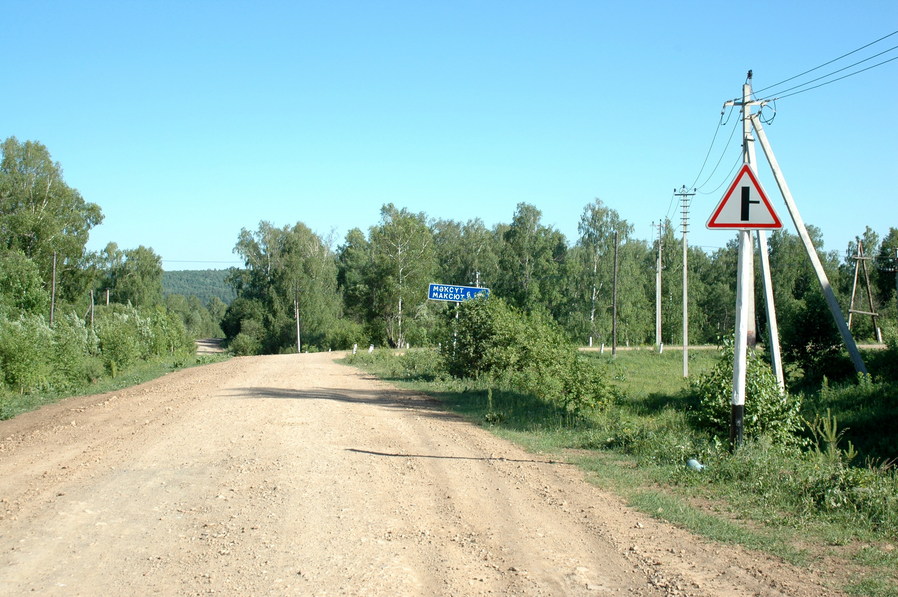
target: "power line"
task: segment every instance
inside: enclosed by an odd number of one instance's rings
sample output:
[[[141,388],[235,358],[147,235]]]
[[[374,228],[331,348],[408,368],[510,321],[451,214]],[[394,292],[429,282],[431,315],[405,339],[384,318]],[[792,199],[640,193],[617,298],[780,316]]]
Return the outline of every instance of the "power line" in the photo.
[[[838,78],[804,89],[780,96],[773,99],[781,99],[792,96],[821,87],[864,72],[893,61],[898,60],[898,56],[892,58],[860,70],[850,73]]]
[[[742,161],[743,156],[740,147],[740,151],[737,155],[737,158],[727,175],[723,178],[720,184],[714,189],[708,192],[703,191],[699,192],[704,195],[708,195],[716,193],[724,184],[732,180],[732,176],[736,169]]]
[[[888,49],[869,57],[849,65],[816,78],[786,89],[779,91],[779,93],[785,93],[793,90],[832,76],[833,75],[883,55],[898,48],[898,46],[894,46]],[[870,69],[889,61],[888,60],[869,67]],[[836,79],[830,82],[836,81],[841,79]],[[856,71],[860,73],[864,71]],[[785,96],[777,96],[781,98]],[[890,59],[894,60],[895,58]]]
[[[694,188],[696,183],[703,172],[715,143],[718,134],[721,127],[726,125],[735,106],[731,106],[730,112],[727,116],[727,122],[723,122],[724,109],[723,111],[722,109],[719,121],[717,125],[709,147],[701,167],[698,173],[690,186]]]
[[[717,161],[713,169],[704,182],[697,186],[697,188],[693,182],[693,188],[700,189],[705,187],[717,171],[731,143],[735,133],[738,127],[734,125],[739,120],[735,120],[729,137],[720,156]]]
[[[890,37],[898,34],[898,30],[893,32],[867,44],[813,68],[783,80],[779,82],[758,90],[754,90],[755,94],[762,92],[785,83],[829,65],[873,45]],[[742,98],[736,98],[737,101]]]
[[[163,262],[170,263],[195,263],[218,264],[242,264],[242,261],[220,261],[198,260],[184,260],[162,259]]]

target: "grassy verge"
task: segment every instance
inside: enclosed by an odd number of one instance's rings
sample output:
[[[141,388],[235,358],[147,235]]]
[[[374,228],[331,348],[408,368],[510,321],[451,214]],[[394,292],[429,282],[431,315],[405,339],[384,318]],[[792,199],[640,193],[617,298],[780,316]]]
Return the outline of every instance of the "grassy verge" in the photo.
[[[688,382],[682,376],[682,352],[668,350],[661,355],[649,350],[634,350],[611,355],[597,355],[616,391],[613,406],[593,413],[576,415],[525,394],[492,387],[483,380],[460,380],[441,373],[438,366],[428,367],[428,359],[439,360],[422,352],[398,357],[386,351],[356,356],[353,362],[380,376],[436,397],[449,408],[532,451],[549,453],[580,465],[594,483],[624,496],[634,507],[715,540],[766,551],[797,565],[810,565],[826,570],[848,594],[898,597],[898,476],[893,465],[881,457],[892,449],[894,431],[864,429],[874,450],[864,457],[848,458],[835,436],[831,446],[814,444],[809,433],[804,446],[784,448],[761,440],[750,442],[734,454],[710,436],[694,428],[687,414],[691,398]],[[865,420],[893,416],[896,401],[889,385],[864,386],[864,381],[857,385],[832,387],[804,397],[804,418],[843,406],[849,417],[860,411]],[[718,357],[716,351],[696,351],[690,354],[691,379],[710,369]],[[700,473],[685,466],[690,457],[698,459],[707,466]],[[869,397],[858,407],[857,395]]]
[[[54,403],[69,397],[99,394],[116,391],[155,379],[173,371],[219,361],[229,357],[225,354],[220,355],[205,355],[188,358],[184,357],[160,358],[140,362],[114,377],[105,376],[92,383],[64,393],[53,392],[9,393],[0,393],[0,419],[9,419],[23,413],[38,409],[42,406]]]

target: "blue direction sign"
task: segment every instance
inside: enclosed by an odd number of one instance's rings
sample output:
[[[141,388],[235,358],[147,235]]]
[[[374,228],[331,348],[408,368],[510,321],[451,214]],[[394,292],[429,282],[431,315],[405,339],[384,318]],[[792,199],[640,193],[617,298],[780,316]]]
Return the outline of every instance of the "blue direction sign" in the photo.
[[[460,302],[474,298],[481,294],[485,297],[489,295],[489,289],[487,288],[440,284],[433,283],[429,285],[428,294],[428,299],[445,301]]]

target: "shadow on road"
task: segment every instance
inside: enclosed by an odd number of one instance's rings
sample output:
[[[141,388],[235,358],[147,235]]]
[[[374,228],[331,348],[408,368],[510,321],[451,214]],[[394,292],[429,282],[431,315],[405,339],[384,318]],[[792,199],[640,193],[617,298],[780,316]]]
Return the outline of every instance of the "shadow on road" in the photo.
[[[377,407],[414,411],[421,415],[446,420],[465,421],[464,417],[448,411],[436,400],[411,391],[396,389],[378,391],[345,389],[330,389],[296,390],[284,388],[260,387],[232,388],[233,397],[257,399],[314,400],[326,400],[354,404],[361,404]]]
[[[347,448],[346,451],[363,454],[388,457],[405,458],[438,459],[459,460],[484,461],[492,461],[518,463],[565,465],[570,465],[570,463],[560,461],[550,460],[515,459],[500,457],[478,457],[456,456],[432,455],[410,454],[388,453],[350,448]]]

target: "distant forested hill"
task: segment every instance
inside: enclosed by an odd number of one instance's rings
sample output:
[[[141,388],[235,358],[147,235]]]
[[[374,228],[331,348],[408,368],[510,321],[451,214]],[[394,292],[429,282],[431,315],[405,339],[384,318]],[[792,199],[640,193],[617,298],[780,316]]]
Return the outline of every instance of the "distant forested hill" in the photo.
[[[165,295],[176,294],[198,297],[203,304],[207,304],[214,295],[227,304],[230,304],[236,296],[235,291],[226,281],[229,270],[183,270],[181,271],[166,271],[163,275],[163,291]]]

